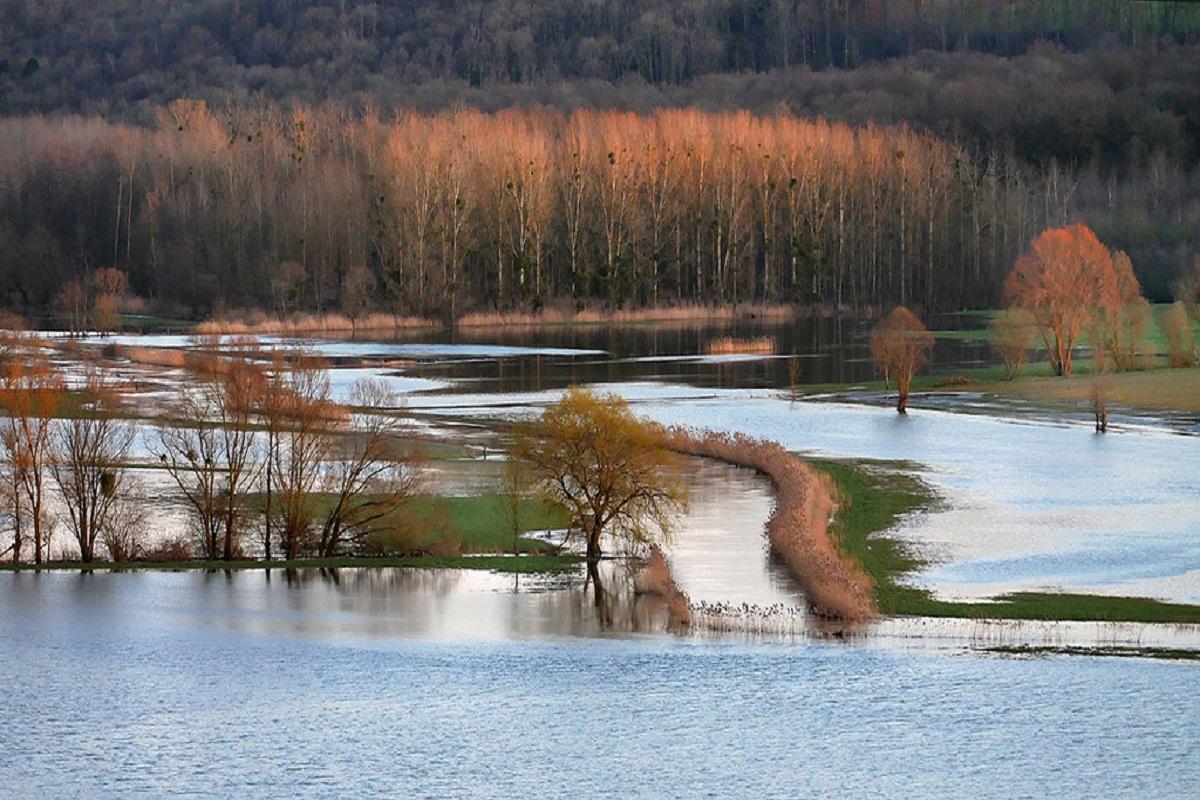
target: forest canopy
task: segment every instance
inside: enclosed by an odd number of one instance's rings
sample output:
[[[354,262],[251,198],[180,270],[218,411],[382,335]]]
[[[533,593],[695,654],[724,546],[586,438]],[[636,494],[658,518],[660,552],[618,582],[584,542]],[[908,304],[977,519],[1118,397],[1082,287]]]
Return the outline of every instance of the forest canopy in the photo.
[[[456,0],[199,0],[0,0],[0,304],[43,310],[65,283],[109,267],[127,274],[131,291],[192,315],[232,307],[456,314],[477,307],[536,307],[556,301],[619,306],[672,302],[790,302],[837,307],[907,304],[926,309],[995,304],[1011,261],[1040,229],[1081,221],[1129,257],[1148,298],[1164,301],[1200,251],[1200,4],[1069,0],[626,0],[487,2]]]

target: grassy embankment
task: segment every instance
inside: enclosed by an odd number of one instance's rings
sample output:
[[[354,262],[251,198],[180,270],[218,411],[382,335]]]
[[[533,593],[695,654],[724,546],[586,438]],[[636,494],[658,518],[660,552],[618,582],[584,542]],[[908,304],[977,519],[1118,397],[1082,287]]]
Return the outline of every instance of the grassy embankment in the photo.
[[[145,570],[234,570],[377,567],[403,567],[453,569],[477,569],[511,573],[555,572],[572,569],[583,560],[579,556],[557,553],[552,545],[523,535],[518,541],[520,555],[512,554],[513,540],[503,497],[491,494],[466,497],[418,497],[408,504],[406,520],[421,531],[418,535],[422,548],[443,543],[467,555],[445,556],[415,555],[378,557],[348,556],[325,558],[276,559],[269,561],[259,559],[221,560],[139,561],[116,564],[106,563],[54,562],[41,565],[0,563],[0,570],[23,571],[99,569],[118,571]],[[525,532],[561,528],[567,524],[567,512],[562,508],[534,500],[525,500],[520,513],[521,527]]]
[[[842,497],[832,529],[842,553],[856,560],[874,581],[878,608],[882,614],[987,619],[1177,623],[1200,624],[1200,606],[1166,603],[1154,599],[1065,593],[1021,592],[1003,595],[984,602],[955,602],[936,599],[926,590],[904,584],[904,579],[926,563],[900,541],[885,534],[902,515],[933,506],[934,497],[918,478],[896,470],[872,468],[868,465],[827,460],[811,460],[810,464],[831,476]]]

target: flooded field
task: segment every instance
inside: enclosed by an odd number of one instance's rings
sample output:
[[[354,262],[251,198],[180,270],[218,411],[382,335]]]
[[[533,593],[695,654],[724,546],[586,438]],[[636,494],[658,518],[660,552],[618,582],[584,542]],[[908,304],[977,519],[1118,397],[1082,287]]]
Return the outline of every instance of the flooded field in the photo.
[[[988,646],[1069,644],[1196,648],[1200,633],[1190,626],[996,622],[891,617],[832,640],[806,618],[801,590],[768,553],[762,527],[775,502],[767,479],[748,470],[688,458],[693,503],[669,549],[678,582],[696,604],[728,615],[726,629],[664,636],[665,607],[636,593],[622,561],[605,562],[597,584],[583,571],[518,577],[481,571],[400,569],[0,575],[0,667],[11,699],[0,707],[6,752],[0,782],[13,796],[64,795],[85,784],[89,795],[291,796],[296,792],[358,796],[573,796],[590,793],[791,796],[869,791],[873,796],[1130,796],[1187,797],[1200,777],[1190,732],[1200,716],[1195,664],[1145,659],[998,655]],[[813,397],[804,386],[870,378],[863,327],[821,321],[746,330],[775,338],[773,354],[708,356],[706,343],[729,329],[568,329],[371,341],[306,340],[303,344],[331,360],[332,384],[342,396],[359,376],[383,376],[401,393],[418,435],[453,447],[431,464],[433,490],[447,495],[487,492],[500,480],[503,424],[538,410],[573,382],[618,392],[645,415],[663,422],[769,437],[800,453],[877,461],[919,475],[940,497],[936,509],[902,520],[895,533],[934,561],[913,579],[944,597],[980,598],[1015,589],[1094,591],[1200,602],[1200,442],[1189,422],[1118,415],[1114,432],[1101,438],[1079,419],[984,400],[960,410],[940,398],[916,398],[909,418],[900,418],[876,396]],[[160,530],[183,529],[184,515],[146,445],[147,424],[136,453]],[[129,363],[121,367],[149,413],[172,400],[185,373]],[[969,342],[941,342],[938,368],[950,371],[986,361],[987,353]],[[185,337],[122,337],[125,344],[187,348]],[[1046,761],[1066,765],[1051,784],[1042,780]]]
[[[1115,413],[1113,434],[1096,436],[1083,416],[1008,405],[919,396],[909,417],[896,416],[883,398],[868,393],[824,399],[804,387],[872,378],[865,323],[819,319],[783,323],[700,326],[553,327],[486,331],[412,332],[382,340],[262,339],[265,347],[303,347],[328,359],[335,396],[345,397],[356,379],[381,376],[402,396],[419,434],[467,445],[463,458],[434,462],[437,491],[452,494],[488,490],[499,477],[497,425],[535,412],[574,382],[616,392],[631,402],[637,412],[667,424],[734,432],[772,439],[801,454],[884,462],[916,473],[937,493],[938,508],[902,521],[895,534],[915,547],[933,564],[913,580],[945,598],[980,599],[1015,590],[1057,590],[1150,596],[1178,602],[1200,603],[1200,474],[1187,466],[1200,461],[1200,439],[1189,421]],[[801,605],[794,589],[767,560],[761,525],[772,503],[767,482],[747,472],[694,461],[697,503],[672,545],[681,585],[697,602]],[[946,373],[987,362],[991,357],[981,341],[939,340],[934,369]],[[183,376],[161,368],[130,365],[131,376],[145,384],[140,396],[147,405],[167,400]],[[730,334],[771,343],[766,353],[709,356],[710,344]],[[187,337],[126,335],[88,341],[172,348],[191,346]],[[147,486],[164,494],[171,488],[145,469]],[[141,456],[152,465],[143,434]]]

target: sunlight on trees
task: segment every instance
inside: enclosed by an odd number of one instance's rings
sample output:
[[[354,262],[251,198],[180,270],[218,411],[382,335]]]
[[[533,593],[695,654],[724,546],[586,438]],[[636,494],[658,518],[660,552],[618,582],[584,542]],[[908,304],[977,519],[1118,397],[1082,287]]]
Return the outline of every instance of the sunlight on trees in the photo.
[[[573,531],[584,539],[589,563],[601,559],[606,536],[629,545],[654,543],[670,536],[679,514],[687,508],[687,491],[680,472],[680,457],[668,448],[668,437],[662,426],[637,419],[623,399],[573,386],[535,421],[519,427],[509,457],[528,463],[535,486],[550,500],[563,504],[571,513]]]
[[[907,308],[900,306],[891,311],[874,329],[871,336],[870,349],[875,365],[884,375],[885,381],[895,380],[898,390],[897,411],[901,414],[907,414],[907,402],[912,381],[918,371],[927,363],[934,339],[922,322]]]
[[[1026,308],[1036,319],[1056,374],[1065,376],[1071,374],[1073,351],[1081,333],[1100,309],[1116,310],[1120,303],[1120,288],[1112,256],[1090,229],[1082,225],[1076,225],[1044,231],[1033,240],[1031,248],[1017,259],[1005,283],[1005,297],[1010,304]]]

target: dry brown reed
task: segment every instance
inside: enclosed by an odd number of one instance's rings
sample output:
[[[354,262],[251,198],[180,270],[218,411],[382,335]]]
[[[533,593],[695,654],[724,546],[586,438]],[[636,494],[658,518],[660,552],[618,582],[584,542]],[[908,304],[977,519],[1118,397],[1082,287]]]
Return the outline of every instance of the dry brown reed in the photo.
[[[814,615],[853,622],[867,621],[877,615],[872,582],[860,566],[840,553],[828,528],[835,508],[833,494],[826,478],[792,455],[779,444],[738,434],[707,433],[674,428],[671,432],[672,446],[680,452],[710,458],[756,470],[770,477],[776,488],[776,505],[766,525],[770,545],[783,559],[802,587]]]
[[[458,318],[453,325],[460,328],[530,326],[584,324],[620,324],[662,322],[727,322],[741,320],[784,320],[796,317],[797,308],[787,305],[751,305],[715,307],[695,305],[620,310],[581,309],[549,307],[536,311],[493,311],[468,313]],[[410,330],[441,327],[443,323],[426,317],[374,313],[353,319],[342,314],[298,314],[283,318],[258,311],[246,311],[201,322],[193,330],[198,335],[233,334],[257,335],[342,334],[362,332]]]
[[[260,312],[250,312],[239,318],[229,316],[198,323],[193,332],[198,335],[230,334],[253,335],[286,335],[312,333],[348,333],[360,331],[402,330],[439,327],[439,323],[427,318],[377,313],[354,319],[341,314],[300,314],[283,318],[265,315]]]
[[[767,336],[751,338],[737,338],[726,336],[711,340],[706,345],[706,352],[710,355],[773,355],[776,350],[776,344],[774,338]]]
[[[658,596],[668,605],[668,624],[673,627],[686,627],[692,624],[692,612],[690,600],[674,580],[670,565],[663,551],[657,546],[651,546],[649,559],[634,580],[637,593]]]
[[[188,359],[188,354],[182,350],[174,349],[139,347],[124,347],[116,346],[119,350],[114,354],[125,358],[135,363],[156,366],[175,368],[182,368],[186,366]]]
[[[478,312],[466,314],[455,323],[459,327],[504,326],[575,324],[615,324],[665,322],[724,322],[748,319],[785,320],[796,316],[796,307],[788,305],[751,305],[714,307],[699,305],[681,305],[668,307],[652,307],[620,310],[547,308],[537,312]]]

